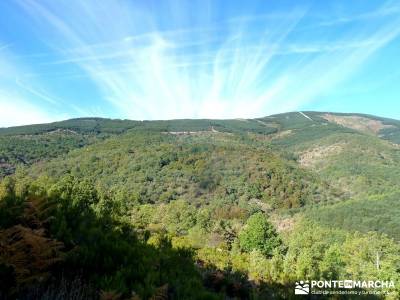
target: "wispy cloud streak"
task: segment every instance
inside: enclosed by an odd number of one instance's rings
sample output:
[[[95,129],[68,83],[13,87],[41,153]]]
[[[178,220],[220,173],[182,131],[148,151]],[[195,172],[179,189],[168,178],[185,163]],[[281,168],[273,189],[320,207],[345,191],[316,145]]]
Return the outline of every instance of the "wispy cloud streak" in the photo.
[[[172,5],[171,11],[165,11],[162,17],[171,19],[170,23],[160,22],[161,16],[124,1],[44,1],[24,0],[17,3],[35,22],[39,35],[56,55],[38,55],[38,66],[48,68],[50,74],[40,71],[31,73],[26,78],[44,77],[73,78],[83,77],[95,86],[102,99],[118,111],[119,116],[137,119],[159,119],[201,117],[225,118],[234,117],[253,117],[290,110],[294,110],[328,92],[353,75],[375,54],[399,36],[400,30],[399,7],[386,3],[376,10],[353,15],[343,15],[332,18],[316,17],[308,6],[266,14],[238,16],[216,21],[206,12],[198,11],[199,24],[177,26],[181,18],[189,12]],[[53,97],[19,78],[15,83],[22,89],[56,106],[58,97]],[[354,21],[354,25],[343,34],[327,35],[315,35],[313,29],[340,26]],[[364,24],[367,20],[374,23],[367,28]],[[65,71],[64,67],[71,67],[74,71]]]
[[[29,73],[30,69],[26,66],[16,61],[15,55],[9,52],[9,43],[0,54],[0,127],[14,126],[18,125],[40,123],[54,121],[64,119],[69,117],[68,113],[58,110],[62,105],[64,109],[72,105],[65,104],[63,100],[54,97],[40,87],[44,84],[30,78],[30,84],[23,83],[19,77]],[[84,112],[72,107],[72,109],[85,115]]]

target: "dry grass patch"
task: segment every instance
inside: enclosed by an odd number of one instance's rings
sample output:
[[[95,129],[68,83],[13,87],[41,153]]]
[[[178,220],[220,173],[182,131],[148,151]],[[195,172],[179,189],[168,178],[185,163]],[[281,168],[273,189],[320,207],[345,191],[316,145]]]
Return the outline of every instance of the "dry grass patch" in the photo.
[[[335,155],[343,151],[345,144],[346,143],[336,143],[331,145],[325,146],[319,146],[308,150],[302,153],[299,157],[298,161],[301,166],[306,167],[313,167],[319,162],[328,157],[332,155]]]
[[[370,119],[365,117],[357,116],[341,116],[330,114],[325,114],[321,116],[330,122],[331,122],[356,130],[367,133],[378,134],[382,129],[394,127],[391,125],[386,125],[381,121]]]

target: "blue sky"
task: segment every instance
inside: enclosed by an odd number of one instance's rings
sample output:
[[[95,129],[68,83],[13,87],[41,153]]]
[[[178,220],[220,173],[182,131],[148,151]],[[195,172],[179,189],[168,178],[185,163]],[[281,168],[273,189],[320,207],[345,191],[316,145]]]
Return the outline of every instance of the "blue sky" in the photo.
[[[215,0],[183,1],[144,0],[140,1],[116,0],[55,1],[11,0],[0,2],[0,126],[7,126],[46,122],[70,118],[92,116],[135,119],[206,118],[252,118],[288,111],[311,110],[369,113],[400,119],[400,3],[396,1],[300,1],[219,1]]]

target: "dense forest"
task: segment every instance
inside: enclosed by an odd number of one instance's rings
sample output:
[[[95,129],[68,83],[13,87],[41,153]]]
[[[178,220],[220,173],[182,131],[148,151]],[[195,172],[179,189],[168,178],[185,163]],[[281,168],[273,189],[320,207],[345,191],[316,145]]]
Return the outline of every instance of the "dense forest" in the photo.
[[[0,279],[0,299],[295,299],[294,283],[299,280],[400,280],[400,121],[365,115],[310,112],[296,112],[256,119],[141,121],[98,119],[77,119],[54,123],[0,129]],[[385,295],[374,295],[369,299],[400,299],[400,285],[383,290]]]

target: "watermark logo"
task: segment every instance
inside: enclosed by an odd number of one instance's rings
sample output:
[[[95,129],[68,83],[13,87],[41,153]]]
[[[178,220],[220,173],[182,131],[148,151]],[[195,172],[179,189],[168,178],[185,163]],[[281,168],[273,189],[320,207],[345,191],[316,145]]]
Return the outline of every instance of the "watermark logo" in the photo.
[[[316,295],[342,294],[353,295],[386,295],[390,293],[395,287],[394,281],[370,280],[313,280],[307,281],[303,280],[301,281],[296,281],[295,286],[295,295],[307,295],[311,294]]]
[[[310,290],[310,286],[308,281],[298,281],[300,282],[296,282],[295,287],[295,294],[298,295],[308,295]]]

